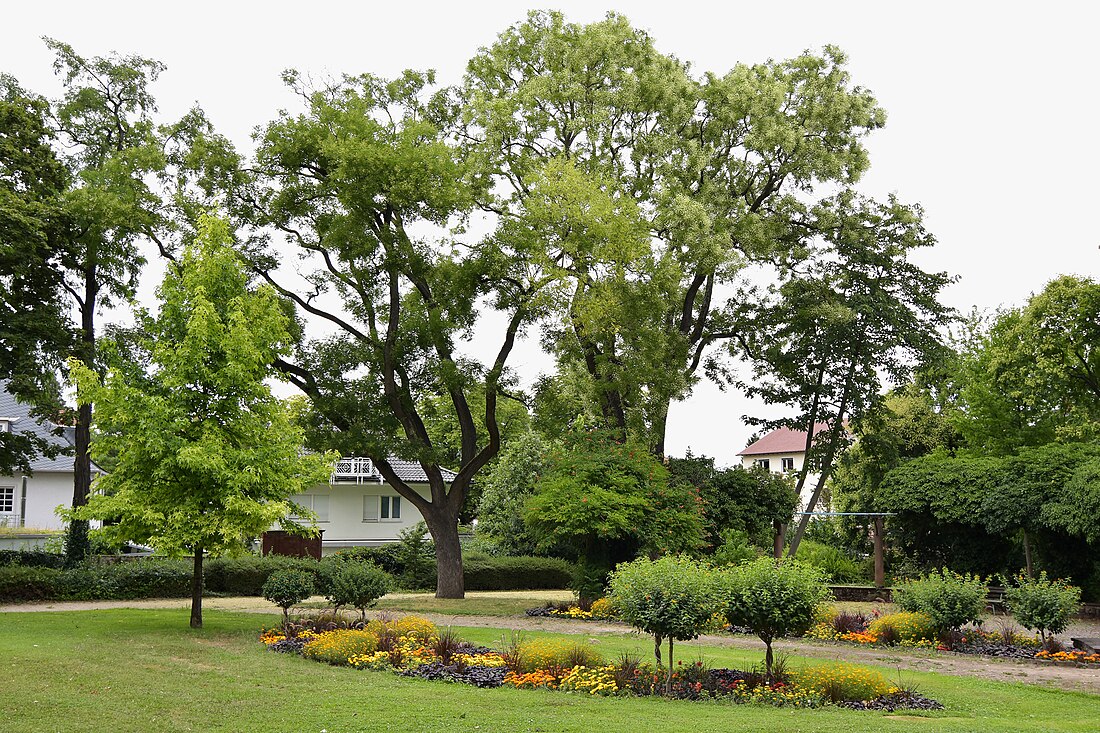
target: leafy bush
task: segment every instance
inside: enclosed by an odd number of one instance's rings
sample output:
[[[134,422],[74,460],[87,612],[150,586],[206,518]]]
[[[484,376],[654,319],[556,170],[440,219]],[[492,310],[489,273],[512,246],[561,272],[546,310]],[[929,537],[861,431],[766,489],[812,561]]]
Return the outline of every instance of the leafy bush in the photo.
[[[146,598],[171,598],[188,597],[191,593],[192,568],[189,562],[180,560],[150,559],[100,565],[94,564],[82,565],[64,572],[57,585],[57,598],[76,600],[128,600]]]
[[[666,556],[654,561],[642,558],[621,565],[612,573],[610,583],[611,595],[622,619],[637,628],[654,636],[657,660],[660,665],[660,644],[665,637],[669,642],[669,674],[667,686],[671,687],[674,640],[687,640],[696,638],[707,626],[718,609],[719,598],[715,572],[683,556]]]
[[[58,597],[58,587],[63,576],[62,571],[49,567],[29,565],[0,565],[0,602],[51,600]]]
[[[965,624],[977,621],[984,615],[987,587],[979,576],[959,574],[944,568],[938,572],[934,570],[918,579],[905,582],[897,586],[894,591],[894,600],[904,611],[925,613],[931,618],[938,632],[942,634],[959,628]]]
[[[722,542],[711,559],[714,566],[737,565],[754,560],[761,554],[751,545],[748,534],[742,531],[728,530],[721,534]]]
[[[835,583],[854,583],[866,580],[861,564],[850,558],[842,551],[835,547],[815,542],[804,541],[799,545],[798,559],[821,570],[828,582]]]
[[[425,523],[421,521],[415,525],[402,531],[399,536],[396,555],[401,566],[400,572],[396,577],[400,587],[411,589],[424,589],[433,587],[436,583],[436,565],[434,555],[434,544],[427,539],[428,529]]]
[[[798,561],[789,559],[779,562],[770,558],[762,558],[753,562],[725,571],[724,614],[731,625],[749,628],[764,641],[766,648],[765,668],[768,675],[772,675],[774,660],[771,643],[777,638],[805,633],[813,625],[818,607],[832,597],[819,570]]]
[[[872,621],[867,627],[867,631],[877,642],[885,644],[895,644],[904,642],[915,643],[923,641],[935,641],[937,637],[937,627],[930,615],[920,612],[900,612],[886,615]]]
[[[793,680],[796,686],[820,696],[832,702],[867,701],[898,691],[896,687],[887,681],[882,674],[874,670],[849,664],[839,662],[805,668],[794,673]]]
[[[365,618],[366,608],[374,605],[376,601],[387,593],[392,585],[392,579],[386,572],[372,562],[345,562],[332,565],[325,576],[324,590],[326,596],[336,609],[342,606],[351,606],[360,611],[361,618]]]
[[[289,619],[289,608],[309,598],[314,590],[314,577],[310,574],[300,570],[284,569],[271,574],[264,584],[262,589],[264,598],[281,608],[284,614],[284,625]]]
[[[302,649],[303,656],[336,665],[347,665],[349,659],[355,656],[372,654],[378,649],[379,637],[370,631],[351,629],[340,629],[320,633],[309,640]]]
[[[528,556],[514,557],[492,557],[469,553],[463,558],[465,585],[467,590],[519,590],[562,589],[570,587],[576,568],[572,563],[556,558]]]
[[[1018,622],[1027,629],[1039,632],[1045,645],[1048,631],[1051,635],[1062,633],[1067,627],[1072,616],[1077,612],[1080,602],[1081,590],[1060,579],[1048,580],[1045,570],[1037,580],[1021,575],[1015,579],[1015,585],[1006,584],[1005,597],[1009,609]]]
[[[0,567],[15,565],[26,567],[44,567],[56,569],[62,569],[66,563],[64,554],[35,550],[0,550]]]

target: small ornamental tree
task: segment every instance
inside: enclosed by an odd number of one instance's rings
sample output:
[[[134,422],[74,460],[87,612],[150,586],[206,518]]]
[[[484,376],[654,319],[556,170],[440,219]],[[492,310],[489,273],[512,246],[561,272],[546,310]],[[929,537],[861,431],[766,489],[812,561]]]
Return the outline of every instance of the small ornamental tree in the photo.
[[[643,558],[619,565],[610,578],[610,596],[621,618],[641,630],[654,636],[656,661],[661,664],[661,644],[663,639],[668,638],[668,675],[665,690],[670,691],[673,666],[674,641],[695,639],[702,632],[718,610],[718,596],[715,572],[684,556],[666,556],[653,561]]]
[[[1070,619],[1080,606],[1081,590],[1060,579],[1049,580],[1044,570],[1036,580],[1021,574],[1015,578],[1016,586],[1006,583],[1005,596],[1009,610],[1020,624],[1030,630],[1039,632],[1045,647],[1048,632],[1052,635],[1064,632],[1068,625]]]
[[[946,568],[938,571],[934,570],[916,580],[912,580],[899,584],[894,590],[894,600],[905,611],[926,613],[932,620],[941,635],[959,628],[965,624],[977,621],[983,616],[986,604],[987,588],[980,576],[956,573]]]
[[[200,219],[197,239],[170,268],[158,292],[159,310],[155,316],[138,312],[138,329],[103,346],[103,362],[109,367],[103,381],[88,364],[73,360],[70,364],[81,404],[95,403],[99,431],[92,447],[93,458],[111,463],[113,470],[96,480],[96,492],[85,506],[72,510],[71,520],[110,520],[104,531],[108,538],[146,543],[166,555],[193,555],[191,627],[202,627],[203,555],[240,552],[269,527],[286,520],[295,510],[288,498],[327,480],[334,456],[302,453],[303,433],[294,423],[285,404],[273,396],[265,380],[274,375],[273,362],[290,348],[292,326],[273,290],[263,286],[253,289],[238,255],[231,248],[232,239],[226,222],[207,216]]]
[[[314,593],[314,582],[311,574],[301,570],[285,569],[272,573],[264,583],[262,589],[262,594],[265,599],[282,608],[284,615],[284,628],[289,621],[289,608],[309,598]]]
[[[766,645],[766,674],[772,676],[773,658],[772,644],[775,639],[804,633],[813,625],[817,608],[831,596],[820,570],[795,560],[777,561],[771,558],[762,558],[724,571],[724,612],[729,624],[750,628]]]
[[[367,561],[347,561],[332,566],[326,580],[326,596],[336,610],[343,606],[350,606],[359,610],[361,619],[365,621],[365,611],[387,593],[392,585],[390,576],[373,562]]]

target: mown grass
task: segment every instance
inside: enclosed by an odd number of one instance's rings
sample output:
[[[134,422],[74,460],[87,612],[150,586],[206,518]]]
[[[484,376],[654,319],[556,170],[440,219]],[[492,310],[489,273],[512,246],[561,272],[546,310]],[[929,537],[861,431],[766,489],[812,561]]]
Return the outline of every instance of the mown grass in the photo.
[[[142,731],[169,730],[224,731],[578,731],[798,731],[1004,731],[1094,731],[1100,716],[1100,696],[932,674],[906,673],[906,678],[950,708],[944,713],[903,717],[832,709],[800,710],[627,698],[599,699],[573,694],[511,690],[480,690],[459,685],[412,680],[385,673],[361,672],[271,653],[254,641],[259,626],[277,622],[276,616],[207,611],[205,630],[188,630],[186,612],[175,610],[112,610],[87,612],[3,614],[4,633],[0,638],[0,729],[7,731]],[[701,652],[717,665],[744,666],[760,658],[753,651],[677,645],[685,662]],[[648,655],[652,648],[643,637],[621,633],[593,635],[594,642],[609,658],[625,650]],[[507,630],[457,628],[469,640],[494,644]],[[529,632],[530,637],[554,635]]]

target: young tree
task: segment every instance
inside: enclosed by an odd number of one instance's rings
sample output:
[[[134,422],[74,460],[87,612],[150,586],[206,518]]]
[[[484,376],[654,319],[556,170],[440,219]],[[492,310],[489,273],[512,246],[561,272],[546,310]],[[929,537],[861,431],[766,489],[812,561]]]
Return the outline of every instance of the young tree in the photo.
[[[777,638],[805,633],[812,625],[818,607],[831,596],[819,570],[792,559],[780,561],[772,558],[761,558],[755,561],[725,570],[724,613],[729,623],[750,628],[766,645],[766,674],[771,677],[773,665],[772,643]]]
[[[486,537],[504,553],[512,555],[527,555],[536,552],[537,541],[530,533],[524,522],[523,513],[525,502],[533,495],[538,479],[549,466],[550,444],[533,431],[519,437],[504,449],[495,464],[486,476],[477,511],[477,535]]]
[[[114,470],[96,480],[97,492],[83,508],[74,511],[79,518],[112,520],[106,530],[118,538],[146,543],[168,554],[193,553],[191,627],[202,627],[203,554],[239,551],[276,522],[285,522],[296,510],[287,498],[327,479],[333,457],[302,454],[302,435],[283,404],[272,395],[264,380],[273,375],[272,362],[290,349],[289,321],[271,288],[249,289],[247,274],[233,249],[226,222],[208,217],[201,222],[198,240],[187,248],[177,268],[172,268],[159,289],[160,311],[154,316],[140,314],[140,333],[130,345],[137,353],[123,354],[116,348],[105,354],[109,369],[102,382],[86,364],[72,362],[82,399],[97,402],[100,433],[93,446],[94,455],[113,457]]]
[[[718,579],[714,571],[685,557],[665,556],[656,560],[641,558],[621,565],[611,574],[609,585],[611,596],[621,618],[642,631],[654,635],[656,663],[661,664],[661,646],[663,638],[668,640],[668,667],[665,692],[670,693],[674,668],[674,642],[694,639],[702,633],[718,611],[721,602]]]

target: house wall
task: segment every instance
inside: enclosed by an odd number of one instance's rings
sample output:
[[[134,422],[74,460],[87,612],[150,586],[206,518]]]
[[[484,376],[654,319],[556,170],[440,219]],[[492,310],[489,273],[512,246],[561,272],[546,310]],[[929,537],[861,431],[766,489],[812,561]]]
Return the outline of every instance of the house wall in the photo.
[[[71,506],[73,493],[73,474],[69,472],[52,472],[38,471],[27,477],[26,517],[23,525],[27,528],[50,530],[60,530],[64,528],[64,524],[54,511],[60,505]],[[17,474],[13,476],[0,476],[0,487],[10,487],[14,489],[13,511],[0,513],[0,525],[19,526],[23,474]]]
[[[741,456],[743,468],[749,469],[755,466],[757,460],[767,460],[769,464],[768,469],[773,473],[784,473],[782,467],[784,458],[793,458],[793,467],[790,471],[796,475],[803,469],[805,454],[798,451],[798,453],[781,453],[750,455]],[[805,506],[809,499],[820,475],[813,473],[807,475],[807,480],[799,497],[800,509]]]
[[[367,498],[378,508],[380,497],[398,497],[397,491],[387,484],[372,483],[357,483],[322,484],[291,500],[316,510],[311,504],[317,504],[315,497],[327,497],[327,518],[318,519],[318,527],[323,530],[323,551],[329,552],[346,547],[378,545],[396,541],[402,531],[422,521],[423,517],[411,502],[401,496],[401,515],[399,519],[381,519],[370,521],[364,520],[364,503]],[[426,498],[431,497],[428,485],[414,484],[410,487]]]

